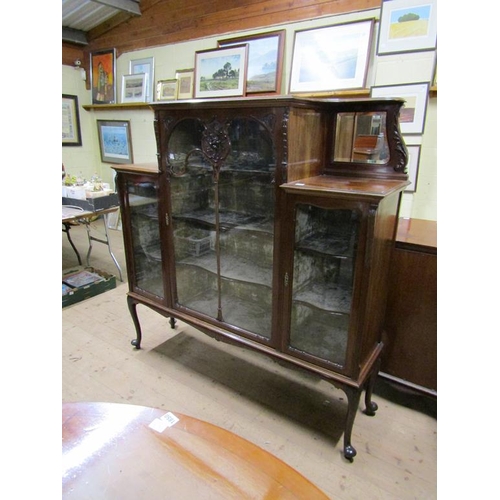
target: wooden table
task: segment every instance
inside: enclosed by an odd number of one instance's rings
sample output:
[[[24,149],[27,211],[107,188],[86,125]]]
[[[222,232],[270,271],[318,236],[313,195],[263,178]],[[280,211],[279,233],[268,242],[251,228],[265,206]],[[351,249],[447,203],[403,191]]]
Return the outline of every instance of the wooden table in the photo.
[[[264,450],[231,432],[195,418],[154,408],[133,405],[105,403],[66,403],[62,405],[63,498],[80,499],[161,500],[248,499],[273,499],[328,500],[327,496],[294,469]]]
[[[92,242],[98,242],[106,245],[113,261],[118,270],[120,281],[123,281],[122,272],[121,268],[115,256],[112,251],[108,231],[108,215],[119,210],[119,206],[110,207],[96,211],[85,210],[81,207],[66,205],[62,204],[62,218],[63,230],[66,234],[67,238],[77,257],[79,265],[82,265],[81,258],[77,249],[72,240],[70,235],[71,223],[76,222],[85,224],[87,232],[88,242],[88,249],[86,259],[87,266],[90,266],[90,257],[92,249]],[[96,217],[102,216],[104,228],[104,239],[94,236],[91,231],[90,221]]]

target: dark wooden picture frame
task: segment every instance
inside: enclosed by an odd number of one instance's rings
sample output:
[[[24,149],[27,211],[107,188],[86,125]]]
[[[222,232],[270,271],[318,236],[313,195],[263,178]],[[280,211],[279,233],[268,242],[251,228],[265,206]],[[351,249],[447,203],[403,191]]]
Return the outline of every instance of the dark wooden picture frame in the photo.
[[[78,98],[76,95],[62,94],[62,146],[82,146],[82,141],[81,128],[80,123]]]
[[[218,41],[218,47],[224,47],[246,43],[248,44],[247,78],[246,86],[246,95],[257,94],[281,94],[283,63],[283,58],[286,30],[279,30],[270,32],[221,40]]]

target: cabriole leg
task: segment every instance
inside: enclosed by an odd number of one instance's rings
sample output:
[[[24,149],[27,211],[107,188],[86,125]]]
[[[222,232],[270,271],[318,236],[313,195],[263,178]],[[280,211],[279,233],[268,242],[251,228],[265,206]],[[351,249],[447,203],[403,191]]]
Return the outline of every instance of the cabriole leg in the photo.
[[[128,306],[136,331],[136,339],[131,340],[131,343],[135,348],[140,349],[140,346],[142,338],[142,334],[138,316],[136,308],[137,304],[134,299],[127,295],[127,302]]]
[[[357,453],[355,448],[351,445],[351,438],[354,421],[359,405],[361,391],[362,390],[350,387],[344,387],[343,389],[347,396],[348,400],[348,407],[345,426],[344,437],[344,454],[345,458],[351,461],[353,460]]]
[[[365,395],[365,414],[369,416],[374,416],[378,408],[377,404],[371,400],[374,386],[379,371],[380,365],[381,360],[379,358],[374,365],[373,369],[367,384]]]

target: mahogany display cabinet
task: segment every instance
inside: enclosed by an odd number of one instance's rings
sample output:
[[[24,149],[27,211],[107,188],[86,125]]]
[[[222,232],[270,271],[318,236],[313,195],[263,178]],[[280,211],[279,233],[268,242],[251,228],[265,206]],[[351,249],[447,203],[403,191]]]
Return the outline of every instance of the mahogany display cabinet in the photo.
[[[142,304],[169,318],[174,329],[176,318],[219,340],[250,348],[317,374],[345,392],[348,400],[343,453],[350,461],[357,454],[350,437],[361,394],[365,390],[365,414],[374,415],[378,406],[370,400],[383,349],[383,329],[390,258],[395,239],[401,195],[407,183],[407,152],[400,133],[398,120],[402,99],[311,99],[282,96],[276,97],[179,101],[152,105],[159,161],[153,165],[114,165],[121,206],[129,286],[127,300],[137,334],[131,344],[140,349],[142,334],[136,305]]]

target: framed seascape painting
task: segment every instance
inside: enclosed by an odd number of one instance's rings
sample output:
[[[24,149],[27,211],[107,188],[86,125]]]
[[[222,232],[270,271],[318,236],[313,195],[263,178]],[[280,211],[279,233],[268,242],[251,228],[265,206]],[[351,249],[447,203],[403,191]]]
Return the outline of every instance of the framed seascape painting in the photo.
[[[437,0],[391,0],[382,2],[378,43],[377,51],[378,55],[406,52],[432,50],[436,48],[437,34]]]
[[[310,93],[361,88],[365,86],[373,35],[374,19],[336,25],[295,32],[289,93]]]
[[[116,54],[115,49],[110,49],[91,53],[90,57],[92,101],[93,104],[108,104],[116,102]]]
[[[144,73],[139,74],[123,75],[122,78],[122,94],[121,103],[146,102],[147,75]]]
[[[235,46],[199,51],[195,53],[195,79],[194,94],[196,98],[241,96],[245,96],[246,86],[246,76],[248,45],[244,44]]]
[[[425,120],[428,98],[429,88],[429,82],[420,83],[384,86],[375,86],[371,88],[371,96],[376,98],[380,97],[401,98],[406,101],[400,112],[399,123],[402,134],[421,134],[424,132]]]
[[[154,94],[154,57],[132,60],[131,60],[129,64],[129,74],[140,74],[144,73],[146,76],[146,80],[145,95],[144,102],[152,102]]]
[[[105,162],[123,164],[133,163],[130,123],[129,121],[115,120],[97,120],[98,133],[101,156],[101,161]]]
[[[76,95],[72,95],[62,94],[62,146],[82,146],[82,140],[79,115],[78,98]]]
[[[285,30],[281,30],[271,32],[222,40],[218,41],[218,47],[224,47],[247,43],[248,45],[248,54],[246,87],[246,94],[279,94],[281,90],[283,60],[283,56],[285,37]]]

